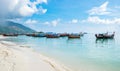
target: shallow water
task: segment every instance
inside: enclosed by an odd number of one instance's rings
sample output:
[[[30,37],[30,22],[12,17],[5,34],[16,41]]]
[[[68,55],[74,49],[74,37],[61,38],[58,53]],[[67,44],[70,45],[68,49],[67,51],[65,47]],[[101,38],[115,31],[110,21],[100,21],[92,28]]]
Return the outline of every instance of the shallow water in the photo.
[[[77,71],[120,71],[120,38],[119,36],[120,34],[116,34],[114,39],[102,40],[96,40],[94,34],[85,34],[84,36],[79,39],[68,39],[67,37],[63,37],[54,39],[42,38],[37,38],[24,36],[14,37],[10,37],[3,40],[12,41],[19,44],[28,46],[33,48],[39,52],[43,54],[53,58],[63,63],[67,66],[71,68],[72,70]]]

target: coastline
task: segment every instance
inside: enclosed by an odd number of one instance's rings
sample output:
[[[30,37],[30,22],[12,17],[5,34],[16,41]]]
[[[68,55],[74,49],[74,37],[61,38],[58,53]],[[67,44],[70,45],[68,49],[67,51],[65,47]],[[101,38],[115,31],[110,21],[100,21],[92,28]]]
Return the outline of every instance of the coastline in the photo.
[[[6,41],[0,41],[0,71],[71,71],[71,70],[62,64],[59,63],[54,60],[53,59],[43,55],[33,50],[33,49],[26,46],[20,45],[18,45],[14,43]],[[0,38],[2,38],[1,36]],[[4,37],[3,38],[4,40]]]

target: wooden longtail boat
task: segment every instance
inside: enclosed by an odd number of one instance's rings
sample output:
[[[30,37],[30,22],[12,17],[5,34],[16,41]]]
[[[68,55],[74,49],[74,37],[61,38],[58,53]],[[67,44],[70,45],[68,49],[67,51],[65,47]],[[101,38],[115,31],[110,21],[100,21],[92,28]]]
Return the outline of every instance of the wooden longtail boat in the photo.
[[[78,34],[70,34],[69,33],[68,38],[80,38],[80,35]]]
[[[47,35],[43,34],[37,34],[33,35],[33,37],[45,37]]]
[[[65,33],[61,33],[60,35],[59,33],[60,37],[66,37],[70,34]]]
[[[18,34],[3,34],[3,36],[18,36]]]
[[[57,34],[46,34],[46,37],[49,38],[59,38],[61,36]]]
[[[34,36],[36,34],[26,34],[26,36]]]
[[[112,33],[114,34],[107,34],[109,33],[101,34],[95,34],[96,38],[99,39],[107,39],[114,38],[115,32]]]

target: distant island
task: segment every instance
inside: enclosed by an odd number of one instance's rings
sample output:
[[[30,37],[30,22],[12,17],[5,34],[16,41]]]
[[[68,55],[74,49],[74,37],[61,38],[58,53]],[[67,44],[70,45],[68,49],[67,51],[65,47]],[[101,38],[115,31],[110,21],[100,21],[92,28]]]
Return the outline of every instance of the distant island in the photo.
[[[21,24],[15,22],[9,21],[0,21],[0,34],[12,34],[10,33],[18,34],[31,33],[36,32],[36,31]]]

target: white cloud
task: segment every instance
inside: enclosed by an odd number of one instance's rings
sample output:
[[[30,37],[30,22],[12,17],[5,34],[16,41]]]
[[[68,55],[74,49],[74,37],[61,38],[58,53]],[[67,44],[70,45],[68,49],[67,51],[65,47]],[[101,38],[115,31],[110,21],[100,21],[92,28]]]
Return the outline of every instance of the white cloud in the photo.
[[[45,25],[49,25],[55,27],[60,23],[60,19],[55,19],[55,20],[48,22],[48,21],[43,24]]]
[[[47,5],[47,0],[37,0],[37,3],[46,3]]]
[[[51,23],[54,27],[57,26],[58,23],[59,25],[60,19],[55,19],[57,20],[53,20]]]
[[[5,19],[5,21],[10,21],[17,22],[22,24],[23,22],[21,18],[17,18],[13,19]]]
[[[35,20],[28,19],[25,23],[26,24],[37,24],[39,22]]]
[[[75,24],[79,22],[78,21],[77,19],[72,19],[71,23]]]
[[[41,14],[45,14],[47,11],[47,9],[45,9],[41,6],[40,6],[37,13],[39,14],[43,13]]]
[[[111,14],[109,13],[111,12],[107,11],[107,7],[109,2],[108,1],[104,3],[100,6],[98,7],[93,7],[92,9],[88,11],[89,15],[102,15]]]
[[[46,25],[50,25],[50,23],[48,22],[43,23]]]
[[[107,19],[102,19],[96,16],[92,16],[94,17],[88,17],[88,19],[84,20],[82,20],[83,23],[87,23],[98,24],[120,24],[120,18]]]
[[[34,14],[39,12],[39,14],[43,14],[47,12],[47,9],[44,9],[42,6],[38,7],[36,6],[39,4],[46,3],[47,5],[47,0],[36,0],[33,2],[32,2],[29,0],[0,0],[0,16],[5,16],[14,18],[15,17],[23,17],[30,16]]]
[[[26,6],[22,6],[19,10],[19,14],[22,16],[30,16],[36,12],[37,11],[33,9],[25,5]]]

